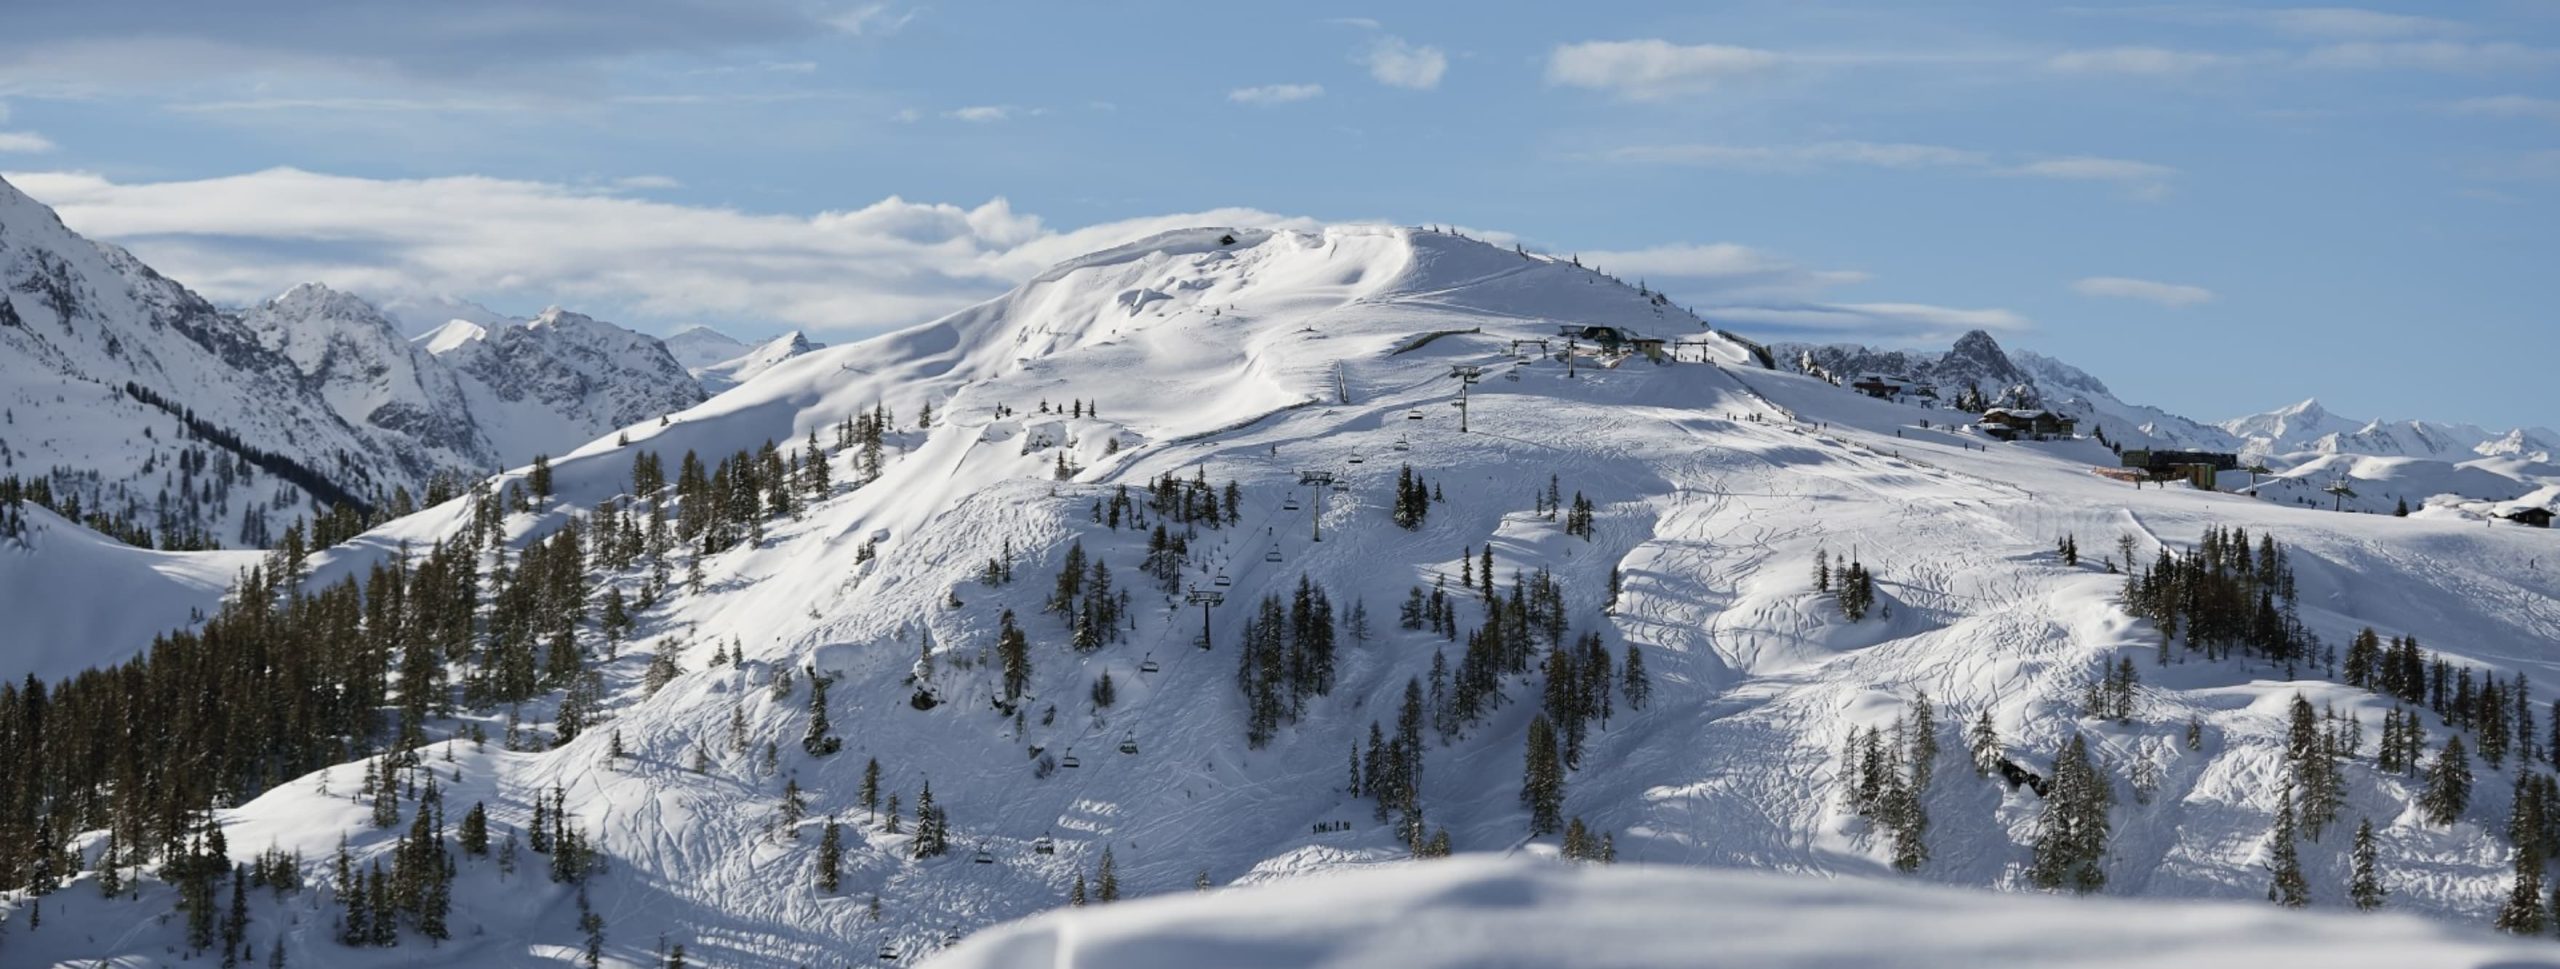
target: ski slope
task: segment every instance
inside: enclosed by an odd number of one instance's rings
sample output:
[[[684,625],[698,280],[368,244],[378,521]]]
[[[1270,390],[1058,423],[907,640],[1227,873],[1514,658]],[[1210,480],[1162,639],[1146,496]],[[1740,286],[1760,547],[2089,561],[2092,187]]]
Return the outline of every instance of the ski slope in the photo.
[[[1655,700],[1596,729],[1565,810],[1610,833],[1627,863],[1887,878],[1887,845],[1838,805],[1836,754],[1851,731],[1888,722],[1924,689],[1950,728],[1990,710],[2014,758],[2040,767],[2072,732],[2085,733],[2120,786],[2136,758],[2152,760],[2163,780],[2147,802],[2118,798],[2107,893],[2264,904],[2263,848],[2283,760],[2284,705],[2296,691],[2379,723],[2375,697],[2244,663],[2152,665],[2158,633],[2114,607],[2123,580],[2100,563],[2126,534],[2142,560],[2221,525],[2273,533],[2294,550],[2306,621],[2333,644],[2368,624],[2484,667],[2560,684],[2560,535],[2449,518],[2345,515],[2181,488],[2139,490],[2089,473],[2114,457],[2094,443],[1998,444],[1945,428],[1944,414],[1864,398],[1814,379],[1755,368],[1747,349],[1635,290],[1577,266],[1438,233],[1364,225],[1309,233],[1206,229],[1171,233],[1069,262],[992,302],[898,333],[792,357],[697,407],[605,437],[553,462],[558,501],[507,522],[519,545],[625,489],[634,452],[703,456],[802,441],[878,404],[898,415],[883,478],[854,489],[851,453],[834,457],[835,496],[704,562],[704,589],[659,603],[605,673],[627,759],[609,763],[605,728],[558,749],[520,753],[447,740],[430,756],[456,808],[486,799],[498,825],[524,826],[536,792],[560,787],[613,866],[589,888],[622,964],[651,965],[658,930],[703,965],[786,966],[887,949],[911,963],[971,930],[1055,908],[1108,847],[1132,896],[1378,865],[1406,851],[1345,788],[1345,754],[1450,644],[1394,623],[1405,589],[1457,577],[1462,550],[1491,545],[1501,576],[1548,567],[1567,585],[1575,627],[1645,651]],[[566,889],[470,860],[458,888],[453,943],[354,953],[329,940],[325,892],[255,903],[300,964],[551,964],[578,939]],[[2394,910],[2483,925],[2505,891],[2507,775],[2483,767],[2469,822],[2435,829],[2404,810],[2411,782],[2354,767],[2345,818],[2374,820]],[[1342,650],[1339,688],[1261,751],[1246,747],[1233,648],[1256,599],[1289,591],[1303,574],[1369,611],[1374,638]],[[1535,674],[1504,682],[1511,701],[1425,761],[1422,803],[1463,853],[1536,853],[1519,800],[1522,734],[1539,690]],[[1466,866],[1380,880],[1381,893],[1558,893],[1594,907],[1655,888],[1903,911],[1945,903],[1966,918],[1995,922],[2008,902],[1723,876],[1517,874]],[[1208,653],[1192,648],[1202,613],[1142,578],[1145,534],[1092,522],[1089,509],[1118,486],[1201,471],[1246,496],[1239,525],[1199,533],[1192,585],[1228,576]],[[1972,774],[1954,754],[1929,792],[1934,860],[1911,880],[2018,892],[2040,801]],[[348,796],[356,766],[290,782],[225,815],[235,857],[278,844],[318,863],[345,834],[361,858],[390,850]],[[1128,641],[1079,657],[1042,601],[1069,541],[1109,564],[1134,597]],[[954,855],[919,862],[867,818],[855,792],[870,758],[909,805],[927,780],[954,824]],[[459,501],[390,523],[321,557],[313,581],[331,581],[464,528]],[[997,616],[1010,608],[1031,636],[1034,697],[1022,726],[992,710]],[[1559,325],[1614,325],[1697,344],[1677,363],[1559,353]],[[1817,551],[1874,568],[1884,612],[1852,624],[1810,586]],[[46,960],[162,955],[177,928],[143,926],[110,936],[13,938]],[[2133,724],[2079,718],[2081,689],[2121,656],[2137,658],[2146,682]],[[830,715],[846,749],[823,759],[800,753],[809,686],[772,694],[778,669],[836,674]],[[1396,470],[1408,463],[1444,493],[1418,532],[1388,523]],[[818,826],[828,814],[847,821],[845,888],[823,896],[810,883]],[[2343,907],[2345,837],[2302,845],[2317,907]],[[1598,508],[1589,540],[1530,510],[1550,475]],[[2236,947],[2333,925],[2215,907]],[[129,924],[127,911],[75,890],[47,904],[46,924]],[[1099,937],[1141,947],[1165,923],[1139,909],[1100,917]],[[2338,930],[2383,952],[2426,933],[2396,919]],[[925,632],[936,645],[932,710],[908,705]],[[811,815],[792,832],[773,826],[786,777],[807,793]],[[651,697],[639,679],[659,647],[688,672]],[[1482,367],[1459,432],[1452,366]],[[982,585],[978,570],[1011,547],[1016,583]],[[1092,710],[1087,686],[1107,670],[1121,693],[1111,709]],[[2037,901],[2019,907],[2080,927],[2100,916]],[[726,744],[733,708],[751,724],[748,751]],[[1012,965],[1000,940],[957,965]],[[1300,488],[1304,470],[1331,471],[1346,490]],[[1613,566],[1626,578],[1616,610],[1598,608]],[[1082,763],[1038,778],[1035,749]],[[2075,568],[2052,552],[2067,533],[2085,549]],[[2200,750],[2180,742],[2190,716],[2206,725]],[[746,663],[708,665],[730,643]],[[476,715],[494,737],[506,712]]]

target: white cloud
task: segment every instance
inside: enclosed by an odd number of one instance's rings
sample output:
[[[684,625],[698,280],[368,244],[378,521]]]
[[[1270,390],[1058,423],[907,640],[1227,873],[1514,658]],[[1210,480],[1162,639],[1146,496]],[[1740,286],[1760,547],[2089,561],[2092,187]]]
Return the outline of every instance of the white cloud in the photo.
[[[1657,38],[1626,41],[1602,41],[1560,45],[1551,52],[1545,77],[1549,84],[1605,91],[1630,99],[1654,99],[1706,90],[1724,81],[1765,72],[1778,67],[1784,58],[1773,51],[1721,45],[1677,45]]]
[[[989,123],[1000,122],[1010,119],[1017,110],[1010,106],[992,105],[990,106],[971,106],[959,108],[946,113],[948,117],[972,123]]]
[[[2184,75],[2238,63],[2244,59],[2233,55],[2143,47],[2119,47],[2113,48],[2069,51],[2055,55],[2046,61],[2047,68],[2061,73],[2160,76]]]
[[[2445,40],[2424,41],[2356,42],[2329,45],[2312,50],[2301,59],[2309,67],[2354,70],[2400,69],[2468,73],[2536,70],[2560,66],[2560,50],[2527,46],[2506,41],[2479,43]]]
[[[23,132],[0,131],[0,153],[39,153],[53,150],[57,147],[50,139],[33,132]]]
[[[2098,157],[2076,156],[2037,161],[2016,166],[2008,170],[2009,174],[2032,177],[2074,180],[2144,182],[2163,180],[2178,173],[2175,168],[2146,162]]]
[[[1979,151],[1923,144],[1837,141],[1787,146],[1745,146],[1714,144],[1694,144],[1620,147],[1607,153],[1611,160],[1767,171],[1801,171],[1829,165],[1857,165],[1892,168],[1977,167],[1989,164],[1989,156]]]
[[[218,301],[247,303],[309,279],[380,296],[462,294],[495,305],[529,308],[558,303],[645,327],[697,320],[855,333],[920,322],[996,294],[1066,258],[1174,228],[1204,224],[1311,228],[1312,222],[1241,208],[1130,219],[1059,231],[997,199],[969,208],[888,198],[858,209],[795,216],[681,205],[566,184],[469,176],[408,180],[368,179],[275,169],[193,181],[124,183],[81,172],[10,173],[5,177],[35,198],[55,206],[73,229],[126,245],[157,268]]]
[[[1628,280],[1691,280],[1701,284],[1694,287],[1701,299],[1717,300],[1787,298],[1810,298],[1829,288],[1867,281],[1868,273],[1851,270],[1817,270],[1803,267],[1760,250],[1732,243],[1666,245],[1637,250],[1581,252],[1578,257],[1583,264]]]
[[[1438,87],[1447,68],[1447,57],[1438,47],[1414,45],[1399,37],[1385,36],[1371,43],[1363,58],[1373,78],[1382,84],[1409,89],[1427,90]]]
[[[1277,84],[1240,88],[1229,91],[1227,96],[1230,101],[1251,104],[1280,104],[1307,100],[1321,96],[1324,92],[1322,84]]]
[[[661,175],[638,175],[616,178],[610,183],[616,188],[626,190],[663,190],[680,188],[683,183],[672,177]]]
[[[1371,30],[1381,29],[1382,25],[1380,21],[1372,18],[1360,17],[1338,17],[1327,19],[1321,22],[1333,25],[1348,26]]]
[[[2141,300],[2172,308],[2182,308],[2211,302],[2217,295],[2203,287],[2122,277],[2088,277],[2073,282],[2070,288],[2083,295],[2097,297]]]
[[[2517,118],[2532,118],[2560,123],[2560,99],[2535,98],[2519,95],[2498,96],[2473,98],[2456,102],[2450,107],[2454,113],[2466,115]]]
[[[2370,38],[2419,36],[2464,33],[2469,28],[2459,22],[2430,17],[2390,13],[2356,8],[2321,7],[2285,9],[2259,12],[2254,15],[2268,26],[2291,33],[2316,36]]]
[[[886,36],[898,32],[919,14],[915,8],[897,12],[884,2],[858,5],[826,17],[826,22],[840,32],[855,36]]]

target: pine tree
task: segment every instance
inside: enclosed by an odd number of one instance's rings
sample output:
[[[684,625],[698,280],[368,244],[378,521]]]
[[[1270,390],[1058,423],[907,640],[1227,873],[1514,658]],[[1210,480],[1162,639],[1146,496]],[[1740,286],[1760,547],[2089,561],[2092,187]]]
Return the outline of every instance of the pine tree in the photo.
[[[2348,894],[2355,907],[2361,910],[2373,910],[2383,905],[2387,893],[2380,883],[2377,867],[2377,853],[2371,821],[2367,818],[2360,821],[2352,851],[2352,875]]]
[[[1635,643],[1628,643],[1623,666],[1623,690],[1630,710],[1641,710],[1649,703],[1651,687],[1650,677],[1645,668],[1642,651]]]
[[[792,837],[796,838],[796,825],[805,817],[806,803],[795,777],[786,779],[786,784],[780,805],[780,816],[781,824]]]
[[[2495,923],[2498,929],[2521,935],[2538,935],[2545,929],[2546,921],[2543,905],[2543,858],[2526,846],[2518,846],[2513,853],[2514,871],[2510,894]]]
[[[2428,771],[2425,787],[2418,802],[2431,824],[2448,825],[2457,821],[2467,808],[2473,779],[2470,761],[2460,735],[2456,733],[2450,736]]]
[[[1014,613],[1009,609],[1000,614],[998,648],[1005,697],[1008,701],[1018,699],[1027,692],[1031,676],[1031,668],[1026,637],[1016,624]]]
[[[1080,871],[1075,877],[1068,901],[1070,906],[1081,907],[1087,905],[1087,884],[1084,876]]]
[[[2103,860],[2109,825],[2107,814],[2109,797],[2105,781],[2089,761],[2085,739],[2075,733],[2058,758],[2046,800],[2028,878],[2039,887],[2048,889],[2067,888],[2084,894],[2098,890],[2106,883]]]
[[[484,803],[475,802],[471,810],[467,812],[461,823],[458,836],[461,848],[468,854],[485,855],[488,851],[488,839],[487,816]]]
[[[1120,897],[1120,892],[1115,861],[1111,847],[1105,846],[1099,865],[1096,882],[1096,897],[1099,902],[1108,903],[1117,901]]]
[[[860,789],[860,799],[868,814],[876,818],[881,791],[880,784],[880,766],[875,757],[867,761],[863,774]]]
[[[839,888],[842,845],[840,826],[831,815],[825,823],[817,860],[817,886],[821,892],[834,893]]]
[[[1998,764],[2001,758],[2001,743],[1989,707],[1984,707],[1968,732],[1968,747],[1972,763],[1978,776],[1987,776]]]
[[[1530,810],[1530,831],[1532,836],[1554,833],[1560,827],[1564,785],[1563,768],[1553,725],[1543,713],[1532,720],[1527,731],[1524,776],[1521,794],[1522,803]]]
[[[2280,793],[2278,807],[2271,836],[2271,882],[2268,891],[2268,899],[2286,907],[2299,908],[2308,904],[2308,886],[2300,865],[2297,848],[2293,789],[2289,783]]]

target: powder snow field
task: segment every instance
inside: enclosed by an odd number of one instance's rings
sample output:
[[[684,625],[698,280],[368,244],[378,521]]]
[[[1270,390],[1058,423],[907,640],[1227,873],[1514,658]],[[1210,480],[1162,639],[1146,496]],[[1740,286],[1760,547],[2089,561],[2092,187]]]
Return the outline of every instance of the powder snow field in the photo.
[[[1485,969],[1636,969],[1741,965],[1763,969],[1884,965],[1916,969],[2026,966],[2184,969],[2300,965],[2382,969],[2552,966],[2548,945],[2437,925],[2406,916],[2299,916],[2265,907],[2031,898],[1902,886],[1866,879],[1815,880],[1755,873],[1659,867],[1592,869],[1464,856],[1441,863],[1373,867],[1357,874],[1317,876],[1276,885],[1064,911],[982,933],[927,964],[935,969]]]
[[[213,614],[240,573],[263,558],[259,552],[172,553],[132,547],[69,522],[45,509],[31,505],[23,507],[30,526],[24,536],[0,539],[0,640],[8,644],[6,674],[12,682],[30,675],[49,684],[93,667],[111,667],[145,651],[155,635],[189,626],[197,616]]]
[[[1563,919],[1695,892],[1735,911],[1699,924],[1811,961],[1838,944],[1962,965],[2004,943],[2103,932],[2141,910],[1883,888],[1887,846],[1838,807],[1835,755],[1850,731],[1889,721],[1925,689],[1948,730],[1989,709],[2016,759],[2039,766],[2078,730],[2118,784],[2107,894],[2226,900],[2227,906],[2160,909],[2262,963],[2291,937],[2324,936],[2344,955],[2502,953],[2466,931],[2435,936],[2404,918],[2307,920],[2266,907],[2263,850],[2283,763],[2283,706],[2296,691],[2380,723],[2375,697],[2254,664],[2153,664],[2157,632],[2113,606],[2123,581],[2100,564],[2129,535],[2141,560],[2220,525],[2273,533],[2294,550],[2305,620],[2333,644],[2368,624],[2478,665],[2560,685],[2560,533],[2436,517],[2345,515],[2181,488],[2137,490],[2089,473],[2114,457],[2092,442],[1998,445],[1944,429],[1946,417],[1754,366],[1746,348],[1620,283],[1565,263],[1423,230],[1347,226],[1315,234],[1211,229],[1171,233],[1067,263],[1000,299],[910,330],[789,358],[713,400],[554,460],[557,501],[508,523],[519,544],[623,490],[635,451],[718,458],[772,440],[791,447],[883,402],[899,425],[882,480],[850,491],[852,454],[835,457],[836,496],[704,563],[704,590],[659,604],[605,674],[627,760],[606,763],[607,728],[538,754],[441,742],[429,755],[455,813],[485,799],[498,826],[524,826],[535,794],[558,785],[611,862],[589,889],[620,964],[651,965],[661,932],[700,965],[767,966],[926,957],[959,934],[1053,908],[1109,846],[1130,895],[1189,894],[1195,878],[1254,883],[1402,859],[1395,836],[1344,790],[1345,754],[1450,644],[1394,623],[1406,588],[1457,577],[1461,551],[1491,544],[1501,577],[1546,566],[1566,584],[1576,626],[1646,650],[1656,702],[1597,728],[1564,810],[1608,832],[1629,864],[1759,869],[1857,879],[1842,884],[1656,870],[1599,876],[1461,865],[1400,870],[1341,890],[1376,904],[1326,906],[1317,886],[1274,889],[1273,907],[1334,909],[1310,931],[1363,939],[1363,919],[1410,905],[1481,927],[1522,898],[1559,900]],[[579,941],[570,894],[529,869],[505,880],[475,858],[457,884],[453,942],[358,952],[331,941],[326,891],[253,902],[252,939],[281,938],[296,965],[556,965]],[[2505,892],[2507,773],[2483,768],[2468,822],[2434,829],[2408,810],[2411,782],[2370,772],[2352,769],[2344,826],[2372,817],[2393,910],[2483,926]],[[1373,639],[1343,649],[1339,688],[1264,750],[1246,748],[1233,647],[1253,603],[1304,576],[1369,610]],[[1191,647],[1202,613],[1153,588],[1137,567],[1146,536],[1092,522],[1088,510],[1115,487],[1200,471],[1244,487],[1241,525],[1199,533],[1194,584],[1229,576],[1209,653]],[[1424,764],[1422,803],[1463,853],[1533,853],[1517,794],[1535,677],[1505,681],[1507,703]],[[1928,798],[1934,859],[1912,881],[2018,891],[2040,802],[1966,770],[1959,755],[1941,766]],[[234,857],[297,847],[316,871],[343,833],[362,859],[392,846],[349,798],[360,765],[292,781],[225,815]],[[8,938],[9,959],[165,961],[183,925],[133,923],[165,903],[101,902],[82,882],[47,900],[44,932]],[[1108,565],[1134,597],[1128,641],[1079,657],[1042,603],[1069,540]],[[999,966],[1058,930],[1136,954],[1094,965],[1193,964],[1162,927],[1219,898],[1014,929],[956,964]],[[908,804],[926,780],[954,823],[952,856],[918,862],[864,817],[857,786],[869,758]],[[1569,321],[1702,342],[1675,364],[1579,357],[1570,367],[1530,344]],[[469,516],[456,502],[390,523],[319,559],[315,582],[455,533]],[[1033,699],[1023,729],[990,709],[996,617],[1010,608],[1032,637]],[[1810,587],[1816,551],[1874,568],[1885,613],[1852,625]],[[2082,687],[2121,655],[2137,659],[2145,685],[2131,725],[2077,718]],[[802,755],[808,685],[774,698],[776,669],[829,670],[838,755]],[[1418,532],[1387,521],[1396,469],[1408,462],[1445,495]],[[1529,510],[1551,474],[1598,506],[1589,541]],[[2302,846],[2317,908],[2343,908],[2346,836]],[[821,896],[809,875],[823,817],[847,821],[845,889]],[[1207,918],[1200,944],[1255,944],[1257,909]],[[912,710],[910,675],[930,631],[941,707]],[[812,809],[796,833],[774,830],[784,778],[796,778]],[[663,642],[688,672],[651,697],[640,671]],[[2116,965],[2166,964],[2174,938],[2105,934],[2142,950]],[[1791,925],[1779,906],[1804,907],[1886,930]],[[1452,365],[1484,368],[1459,434]],[[1891,931],[1926,917],[1985,927],[1961,938]],[[977,571],[1010,546],[1019,581],[989,588]],[[1369,966],[1336,938],[1288,952]],[[744,709],[754,743],[742,753],[725,742],[732,709]],[[2146,801],[2124,782],[2140,759],[2162,778]],[[1086,689],[1107,670],[1120,701],[1095,712]],[[1627,581],[1614,614],[1597,609],[1613,565]],[[1347,490],[1299,488],[1300,470],[1333,471]],[[1037,779],[1034,748],[1083,763]],[[708,667],[715,646],[735,643],[744,665]],[[2085,558],[2067,568],[2052,549],[2075,534]],[[1040,412],[1041,401],[1094,405],[1083,417]],[[2190,715],[2206,725],[2200,751],[2180,742]],[[781,749],[776,773],[756,763],[768,739]],[[1081,472],[1053,481],[1060,453]]]

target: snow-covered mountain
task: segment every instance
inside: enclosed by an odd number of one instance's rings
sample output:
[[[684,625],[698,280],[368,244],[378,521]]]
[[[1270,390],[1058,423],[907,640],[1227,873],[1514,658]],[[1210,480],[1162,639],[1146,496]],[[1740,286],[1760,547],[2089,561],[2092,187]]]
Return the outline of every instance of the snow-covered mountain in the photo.
[[[1847,385],[1870,373],[1932,388],[1938,401],[1951,402],[1960,388],[1978,388],[1988,404],[2045,407],[2077,418],[2084,433],[2100,435],[2120,448],[2164,448],[2232,452],[2245,464],[2266,466],[2279,478],[2257,493],[2272,500],[2390,513],[2404,502],[2414,508],[2437,496],[2500,503],[2560,481],[2540,474],[2537,466],[2549,463],[2560,435],[2541,428],[2519,428],[2500,434],[2469,425],[2418,421],[2365,421],[2335,416],[2316,400],[2211,424],[2117,397],[2101,380],[2062,361],[2028,351],[2007,352],[1988,334],[1977,330],[1960,338],[1949,351],[1880,350],[1852,344],[1774,346],[1778,359],[1792,369]],[[2360,500],[2339,501],[2321,490],[2342,481],[2358,491]]]
[[[696,325],[683,328],[664,338],[663,342],[672,356],[688,370],[699,370],[737,357],[751,350],[756,346],[707,326]]]
[[[2426,780],[2374,765],[2371,737],[2404,704],[2328,675],[2332,662],[2209,658],[2126,611],[2123,568],[2239,527],[2286,547],[2303,629],[2338,647],[2366,626],[2413,638],[2478,681],[2560,683],[2560,550],[2549,533],[2431,509],[2406,519],[2342,514],[2183,488],[2135,488],[2088,473],[2113,457],[2089,439],[1989,447],[1930,408],[1868,398],[1804,374],[1759,368],[1750,349],[1639,291],[1568,263],[1422,230],[1356,225],[1309,233],[1210,228],[1167,233],[1063,263],[1000,298],[900,332],[798,355],[661,423],[646,413],[549,462],[550,498],[518,503],[531,469],[500,474],[485,505],[465,497],[383,525],[314,558],[314,589],[494,525],[503,554],[476,553],[476,575],[509,578],[504,609],[568,613],[599,721],[561,745],[563,693],[425,717],[421,756],[452,815],[485,804],[495,841],[565,815],[610,863],[581,889],[546,880],[540,856],[457,855],[450,938],[432,949],[405,925],[397,949],[343,947],[335,892],[246,893],[251,936],[297,965],[440,963],[532,967],[577,957],[582,904],[602,915],[606,964],[661,964],[660,941],[722,967],[931,958],[971,930],[1060,907],[1080,881],[1144,897],[1407,860],[1406,819],[1466,854],[1555,853],[1523,801],[1524,770],[1563,705],[1608,698],[1562,775],[1556,803],[1628,864],[1763,869],[1839,878],[1765,889],[1720,877],[1543,878],[1428,868],[1346,913],[1534,908],[1544,898],[1585,913],[1674,898],[1842,898],[1864,938],[1817,918],[1807,948],[1861,940],[1889,963],[1923,908],[1978,928],[2102,918],[1981,893],[2026,891],[2049,803],[2038,786],[2075,735],[2090,751],[2109,829],[2094,865],[2106,894],[2219,901],[2159,911],[2246,945],[2321,933],[2345,917],[2355,823],[2366,819],[2390,909],[2461,925],[2436,940],[2465,952],[2505,953],[2483,930],[2512,880],[2505,817],[2535,758],[2481,761],[2470,802],[2445,824],[2412,807]],[[348,762],[279,780],[219,814],[232,856],[301,852],[307,882],[325,883],[342,838],[355,868],[400,857],[417,800],[395,797],[385,825],[352,792],[366,767]],[[178,893],[156,874],[108,900],[85,870],[44,901],[44,930],[1,939],[11,960],[184,962],[184,919],[156,922]],[[2364,725],[2338,766],[2340,816],[2324,838],[2290,841],[2322,919],[2281,916],[2265,899],[2296,698]],[[1892,832],[1858,809],[1845,749],[1907,723],[1926,693],[1943,746],[1918,794],[1928,855],[1901,874]],[[1611,325],[1701,341],[1674,363],[1539,345],[1562,325]],[[649,529],[591,515],[618,498],[664,505],[682,535],[624,563],[595,548]],[[1410,803],[1382,811],[1374,737],[1402,731],[1409,699],[1418,760]],[[1185,964],[1250,964],[1236,914],[1203,911]],[[950,952],[960,967],[1045,948],[1079,929],[1032,924]],[[1816,582],[1816,561],[1858,563],[1878,606],[1855,621]],[[1166,921],[1142,910],[1093,916],[1103,954],[1142,949]],[[468,683],[489,654],[530,638],[464,624],[472,643],[428,656]],[[631,494],[644,455],[667,470],[751,456],[686,488]],[[919,858],[915,808],[927,787],[950,824],[950,854]],[[2384,954],[2432,934],[2397,918],[2338,930]],[[514,332],[583,326],[556,313],[546,323],[462,333],[439,355],[492,352]],[[1996,734],[1984,747],[2038,783],[1978,773],[1964,751],[1974,722]],[[2091,706],[2092,686],[2132,663],[2116,714]],[[635,605],[629,632],[607,639],[597,599]],[[835,888],[815,884],[830,824],[842,855]],[[878,444],[837,447],[842,426],[875,418]],[[1987,336],[1951,365],[1996,374]],[[2462,729],[2417,716],[2429,752]],[[554,537],[583,515],[591,526],[564,560]],[[1643,701],[1623,686],[1629,655],[1648,671]],[[789,471],[815,436],[825,474]],[[0,916],[28,909],[24,894],[0,892]],[[1913,893],[1884,879],[1974,890]],[[2000,355],[2032,381],[2047,368]],[[104,835],[77,840],[92,866]]]
[[[0,429],[0,475],[48,476],[54,491],[94,511],[190,542],[263,544],[286,517],[346,499],[369,500],[404,488],[417,496],[438,473],[472,477],[591,439],[606,430],[700,402],[702,387],[652,338],[557,309],[522,323],[457,300],[410,301],[408,311],[445,316],[450,321],[412,342],[390,315],[350,294],[307,283],[237,314],[223,312],[124,252],[73,234],[43,205],[0,181],[0,378],[9,419]]]
[[[337,415],[318,386],[302,378],[294,362],[244,322],[153,271],[122,249],[92,242],[66,228],[51,210],[0,180],[0,404],[8,412],[0,428],[0,475],[51,477],[56,494],[78,499],[84,511],[128,519],[165,537],[233,543],[264,533],[264,517],[414,481],[419,470]],[[318,359],[330,354],[323,344],[302,347]]]
[[[464,403],[493,451],[511,462],[699,403],[704,391],[659,340],[553,306],[525,324],[463,329],[450,324],[423,343],[429,353],[458,377]]]

